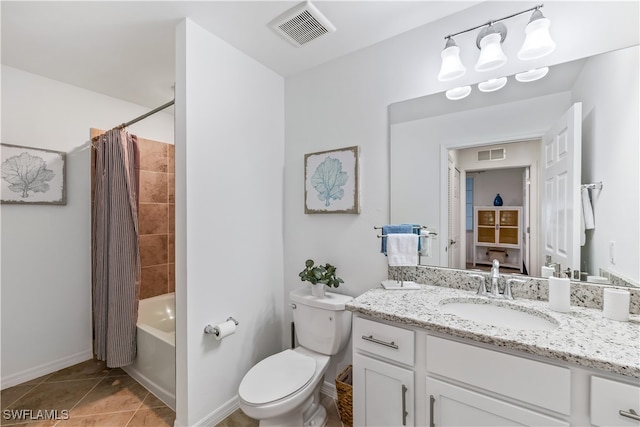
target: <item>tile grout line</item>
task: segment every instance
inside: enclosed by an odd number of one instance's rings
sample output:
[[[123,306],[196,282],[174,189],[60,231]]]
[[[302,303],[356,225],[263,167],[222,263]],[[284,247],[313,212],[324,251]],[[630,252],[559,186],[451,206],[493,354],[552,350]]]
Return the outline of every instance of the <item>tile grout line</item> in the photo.
[[[77,401],[69,410],[69,416],[71,419],[71,411],[78,406],[78,404],[94,390],[104,379],[108,377],[108,371],[104,376],[98,379],[98,380],[95,385]]]

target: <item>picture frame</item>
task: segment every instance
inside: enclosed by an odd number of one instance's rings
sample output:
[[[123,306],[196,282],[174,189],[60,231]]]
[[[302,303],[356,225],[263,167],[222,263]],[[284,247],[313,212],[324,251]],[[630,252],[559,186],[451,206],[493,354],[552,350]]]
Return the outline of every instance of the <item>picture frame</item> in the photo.
[[[1,172],[0,187],[0,204],[30,204],[53,205],[66,205],[66,152],[0,143],[0,168]]]
[[[338,149],[305,154],[304,163],[305,214],[335,213],[346,214],[360,214],[359,197],[359,146],[352,146]]]

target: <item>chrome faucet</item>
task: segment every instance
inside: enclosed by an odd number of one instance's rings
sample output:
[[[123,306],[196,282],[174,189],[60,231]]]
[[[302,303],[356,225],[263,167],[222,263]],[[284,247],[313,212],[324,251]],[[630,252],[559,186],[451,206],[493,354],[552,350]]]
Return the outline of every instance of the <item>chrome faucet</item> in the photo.
[[[499,280],[500,276],[499,271],[499,261],[496,259],[494,259],[489,277],[491,285],[490,292],[490,296],[496,297],[500,295],[499,284]]]
[[[524,280],[516,279],[507,279],[501,293],[500,285],[499,260],[494,259],[490,273],[488,277],[490,290],[485,280],[485,276],[478,274],[470,274],[469,277],[479,279],[479,286],[477,291],[477,295],[484,296],[491,298],[499,298],[513,300],[514,298],[512,294],[512,283],[524,283]]]

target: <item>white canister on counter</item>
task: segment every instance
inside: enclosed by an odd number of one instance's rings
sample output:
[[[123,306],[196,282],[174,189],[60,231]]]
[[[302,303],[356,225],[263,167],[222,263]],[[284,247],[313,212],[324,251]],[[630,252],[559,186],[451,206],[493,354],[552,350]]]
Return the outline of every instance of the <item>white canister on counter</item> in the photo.
[[[552,310],[559,312],[570,312],[570,279],[552,276],[548,278],[549,290],[549,305]]]
[[[618,321],[629,321],[630,291],[614,288],[605,288],[604,291],[603,314],[606,318]]]

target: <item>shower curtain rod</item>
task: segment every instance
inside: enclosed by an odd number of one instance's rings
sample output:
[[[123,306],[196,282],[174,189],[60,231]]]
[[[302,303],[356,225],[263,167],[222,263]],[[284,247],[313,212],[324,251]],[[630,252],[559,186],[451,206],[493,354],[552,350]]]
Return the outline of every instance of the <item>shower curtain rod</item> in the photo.
[[[148,117],[175,104],[175,99],[174,99],[144,114],[129,121],[116,126],[112,129],[123,129]],[[92,138],[92,141],[97,141],[100,136],[95,136],[97,137]]]
[[[133,119],[129,121],[116,126],[117,129],[122,129],[140,121],[150,116],[171,106],[175,104],[175,100],[172,100],[152,110],[147,113]]]

